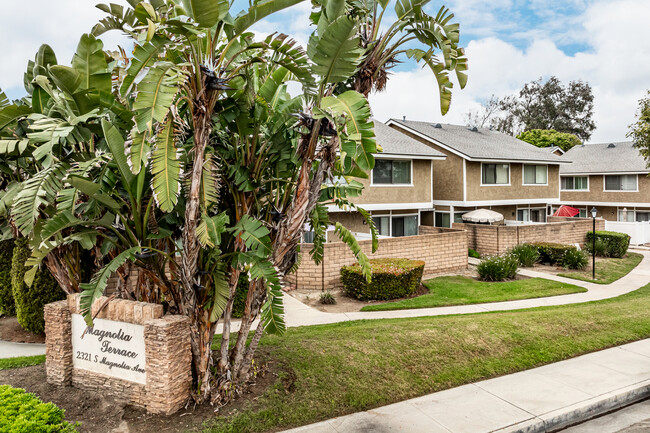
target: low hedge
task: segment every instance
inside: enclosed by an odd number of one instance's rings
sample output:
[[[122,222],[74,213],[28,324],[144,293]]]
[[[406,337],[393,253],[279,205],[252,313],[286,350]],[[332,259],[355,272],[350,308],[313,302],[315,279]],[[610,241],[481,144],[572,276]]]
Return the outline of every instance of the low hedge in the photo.
[[[11,276],[11,269],[14,246],[14,239],[0,241],[0,314],[9,315],[15,315],[15,305],[12,291]]]
[[[540,254],[540,262],[544,263],[553,264],[558,264],[562,265],[564,262],[564,257],[567,251],[574,250],[578,249],[572,245],[566,245],[557,243],[543,242],[530,243],[537,248]]]
[[[76,433],[77,424],[72,425],[64,420],[64,411],[56,406],[52,403],[44,403],[37,397],[33,394],[27,393],[22,389],[13,387],[6,385],[0,385],[0,432],[9,433]]]
[[[596,243],[600,240],[604,243],[604,253],[599,253],[598,247],[596,250],[596,254],[608,257],[620,258],[624,256],[627,252],[631,238],[628,234],[608,231],[596,231]],[[593,243],[593,232],[588,232],[586,236],[586,244],[587,248],[591,248]]]
[[[24,284],[24,277],[26,270],[24,265],[30,254],[27,239],[16,239],[13,254],[11,271],[12,291],[15,303],[17,320],[23,329],[33,333],[40,334],[44,333],[44,305],[53,302],[64,299],[65,294],[47,269],[41,269],[37,271],[31,287]]]
[[[345,295],[361,300],[387,300],[409,296],[414,294],[420,285],[424,269],[425,262],[398,258],[388,258],[384,259],[370,259],[372,274],[371,282],[368,283],[358,263],[350,266],[343,266],[340,271]]]

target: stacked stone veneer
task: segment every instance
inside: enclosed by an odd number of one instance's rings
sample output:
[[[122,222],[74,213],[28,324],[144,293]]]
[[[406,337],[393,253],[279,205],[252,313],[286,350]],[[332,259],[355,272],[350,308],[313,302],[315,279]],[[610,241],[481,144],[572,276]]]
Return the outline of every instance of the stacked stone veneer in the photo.
[[[593,230],[593,219],[585,218],[574,218],[548,217],[548,223],[514,226],[456,223],[452,224],[454,228],[467,230],[468,246],[483,255],[489,255],[500,254],[521,243],[542,242],[550,242],[570,245],[575,244],[584,245],[587,233]],[[602,219],[596,219],[596,230],[605,230],[605,221]]]
[[[462,230],[420,226],[419,231],[420,235],[415,236],[388,238],[379,239],[377,252],[372,255],[372,240],[359,241],[362,251],[367,254],[369,258],[404,258],[416,260],[423,260],[425,264],[424,275],[429,276],[444,272],[448,272],[467,268],[468,262],[466,233]],[[313,244],[302,244],[300,264],[296,272],[288,275],[284,280],[300,289],[320,290],[322,288],[329,289],[341,287],[340,270],[342,266],[353,264],[356,260],[347,245],[341,242],[333,242],[324,245],[324,258],[322,263],[317,265],[310,257],[309,251],[313,248]]]
[[[72,385],[79,388],[96,391],[114,396],[118,400],[144,408],[153,413],[171,414],[180,409],[189,398],[191,387],[191,357],[189,320],[186,316],[164,315],[162,305],[151,304],[117,299],[110,300],[95,318],[132,323],[144,326],[146,384],[136,383],[73,367],[72,332],[71,315],[80,313],[78,294],[68,296],[67,300],[45,305],[46,363],[47,382],[56,385]],[[108,298],[102,297],[93,306],[93,315]]]

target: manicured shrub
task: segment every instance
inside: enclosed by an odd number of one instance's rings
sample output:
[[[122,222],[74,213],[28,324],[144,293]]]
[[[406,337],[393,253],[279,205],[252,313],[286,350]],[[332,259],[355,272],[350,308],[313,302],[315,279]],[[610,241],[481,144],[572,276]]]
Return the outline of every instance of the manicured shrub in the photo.
[[[320,294],[319,302],[322,304],[329,305],[333,305],[337,303],[336,299],[334,297],[331,292],[324,292]]]
[[[532,267],[540,258],[540,254],[537,247],[533,245],[527,244],[519,244],[511,249],[509,253],[515,256],[519,261],[520,266],[527,267]]]
[[[76,433],[77,424],[72,425],[64,420],[64,411],[56,406],[52,403],[44,403],[37,397],[33,394],[27,393],[22,389],[13,387],[6,385],[0,385],[0,432],[13,433]]]
[[[341,278],[344,289],[346,295],[361,300],[386,300],[409,296],[415,293],[420,285],[424,269],[425,262],[405,259],[389,258],[385,259],[374,259],[370,260],[372,271],[372,278],[369,284],[365,278],[358,263],[350,266],[341,267]]]
[[[239,277],[234,300],[233,305],[232,317],[237,318],[241,318],[244,312],[249,285],[249,278],[247,273],[241,272]]]
[[[605,245],[605,256],[619,258],[623,257],[627,252],[630,241],[630,237],[628,234],[608,231],[596,231],[596,243],[598,239],[602,240]],[[590,246],[593,241],[593,232],[588,232],[586,238],[586,244]],[[596,249],[596,253],[598,256],[598,249]]]
[[[605,242],[601,239],[597,237],[595,243],[595,255],[601,257],[609,257],[607,249]],[[592,249],[594,249],[593,239],[585,243],[585,250],[589,255],[593,254]]]
[[[470,248],[468,250],[468,256],[474,258],[480,258],[480,254],[476,251]]]
[[[569,269],[573,269],[580,270],[585,269],[589,262],[589,258],[587,254],[583,251],[576,249],[572,249],[574,250],[569,250],[565,253],[562,264],[564,268]]]
[[[9,315],[15,315],[15,305],[12,291],[11,276],[11,268],[14,246],[14,239],[3,241],[0,242],[0,314]]]
[[[517,257],[511,254],[505,254],[498,256],[491,256],[484,259],[477,265],[477,270],[480,279],[487,281],[502,281],[507,279],[511,279],[515,277],[519,266],[519,261]]]
[[[33,333],[40,334],[44,332],[44,315],[43,308],[45,304],[64,299],[65,295],[48,270],[44,268],[37,271],[31,287],[24,284],[24,277],[26,270],[24,264],[30,254],[27,239],[17,239],[15,244],[12,261],[11,273],[12,289],[15,303],[17,320],[23,329]]]
[[[555,243],[545,242],[538,242],[530,244],[537,248],[540,255],[540,259],[539,259],[542,263],[555,264],[563,264],[563,258],[567,251],[572,250],[578,249],[572,245],[567,245]]]

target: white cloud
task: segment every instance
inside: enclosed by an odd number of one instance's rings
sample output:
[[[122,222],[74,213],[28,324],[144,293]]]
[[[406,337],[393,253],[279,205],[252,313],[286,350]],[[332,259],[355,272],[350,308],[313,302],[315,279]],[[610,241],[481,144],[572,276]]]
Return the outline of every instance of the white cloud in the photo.
[[[628,125],[633,123],[637,102],[650,87],[650,57],[644,54],[650,52],[650,39],[646,37],[647,17],[650,12],[650,3],[643,0],[623,0],[615,2],[605,1],[591,5],[580,18],[580,36],[590,47],[588,51],[569,56],[562,52],[550,38],[538,38],[522,50],[493,36],[472,41],[466,46],[470,65],[470,77],[467,87],[462,91],[456,86],[450,112],[444,118],[444,123],[462,123],[465,113],[493,94],[503,96],[517,92],[526,83],[541,77],[556,76],[564,82],[579,79],[591,83],[595,98],[594,118],[598,127],[592,136],[591,142],[621,141],[625,139]],[[394,73],[388,85],[388,92],[371,96],[371,102],[375,116],[382,121],[391,117],[442,121],[434,79],[427,70]]]
[[[93,26],[105,13],[95,8],[96,1],[64,0],[28,0],[26,1],[4,1],[2,5],[2,14],[0,14],[0,50],[3,54],[3,59],[0,63],[0,88],[10,91],[10,96],[17,97],[22,95],[23,77],[28,61],[33,59],[41,44],[47,43],[55,50],[59,64],[69,64],[74,53],[80,36],[85,32],[89,32]],[[118,32],[111,32],[102,37],[108,47],[114,48],[120,38]],[[109,0],[113,3],[127,4],[125,0]]]

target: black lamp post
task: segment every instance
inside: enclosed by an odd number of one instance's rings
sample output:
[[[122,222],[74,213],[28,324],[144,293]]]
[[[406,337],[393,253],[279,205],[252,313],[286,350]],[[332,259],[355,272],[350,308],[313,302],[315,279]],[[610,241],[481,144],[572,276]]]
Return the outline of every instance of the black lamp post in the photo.
[[[591,212],[593,224],[592,250],[592,279],[595,280],[595,244],[596,240],[595,225],[595,221],[597,213],[597,209],[594,207],[592,207]]]

